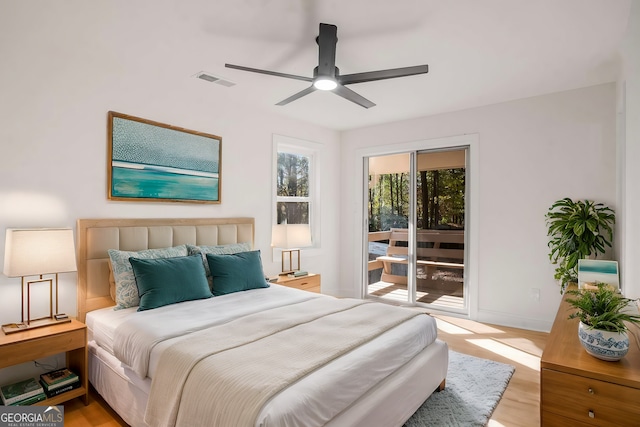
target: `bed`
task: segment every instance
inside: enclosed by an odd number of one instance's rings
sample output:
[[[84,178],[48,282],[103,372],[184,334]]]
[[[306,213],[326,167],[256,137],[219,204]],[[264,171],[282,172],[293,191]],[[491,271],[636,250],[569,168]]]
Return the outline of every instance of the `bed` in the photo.
[[[434,319],[415,310],[400,308],[365,300],[339,299],[275,285],[164,305],[140,312],[137,305],[114,310],[120,294],[114,296],[114,276],[119,272],[110,268],[109,251],[144,253],[151,249],[187,246],[205,248],[254,247],[254,218],[201,219],[80,219],[77,224],[78,252],[78,319],[86,322],[89,330],[89,381],[110,406],[131,426],[177,425],[334,426],[401,426],[433,392],[444,388],[448,362],[447,344],[438,340]],[[201,260],[206,266],[207,260],[239,258],[235,255],[203,256]],[[179,256],[162,262],[175,262],[193,258]],[[218,273],[214,264],[210,264],[212,274]]]

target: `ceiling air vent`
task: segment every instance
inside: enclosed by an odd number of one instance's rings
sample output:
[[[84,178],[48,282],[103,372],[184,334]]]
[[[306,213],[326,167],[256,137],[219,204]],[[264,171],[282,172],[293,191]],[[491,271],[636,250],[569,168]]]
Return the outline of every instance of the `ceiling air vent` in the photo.
[[[195,77],[211,83],[215,83],[226,87],[230,87],[235,85],[236,83],[233,82],[214,75],[210,73],[202,71],[196,74]]]

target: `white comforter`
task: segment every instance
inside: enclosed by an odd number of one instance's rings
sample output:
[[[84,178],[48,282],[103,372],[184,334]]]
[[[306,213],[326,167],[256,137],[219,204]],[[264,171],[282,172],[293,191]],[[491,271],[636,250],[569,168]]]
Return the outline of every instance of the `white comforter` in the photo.
[[[158,345],[170,339],[175,338],[213,326],[223,324],[244,316],[288,304],[293,304],[315,298],[323,298],[324,296],[308,292],[291,292],[286,288],[279,286],[268,288],[271,292],[260,292],[256,290],[235,293],[217,297],[161,307],[157,309],[138,312],[129,317],[116,328],[114,335],[113,351],[115,356],[127,365],[142,378],[149,376],[151,351]]]
[[[334,410],[346,401],[353,401],[408,361],[435,340],[437,334],[434,320],[427,316],[417,316],[370,342],[350,352],[317,371],[303,378],[291,387],[282,391],[266,404],[256,420],[256,426],[280,426],[321,425],[329,421],[336,415]],[[327,297],[273,285],[271,288],[242,292],[204,300],[178,304],[138,313],[118,314],[119,325],[113,329],[94,327],[94,331],[105,330],[100,334],[105,342],[113,331],[113,352],[142,377],[153,377],[156,362],[169,344],[180,341],[185,334],[203,329],[209,326],[222,324],[249,314],[284,305],[297,303],[310,299]],[[102,347],[109,348],[109,343],[101,344]]]

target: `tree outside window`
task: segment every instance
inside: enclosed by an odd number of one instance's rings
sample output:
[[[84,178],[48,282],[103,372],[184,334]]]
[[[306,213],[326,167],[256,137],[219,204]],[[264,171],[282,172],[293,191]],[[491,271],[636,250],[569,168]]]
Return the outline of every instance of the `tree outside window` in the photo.
[[[310,224],[310,205],[311,201],[310,194],[310,157],[306,155],[278,151],[277,156],[277,175],[276,180],[277,190],[276,211],[277,224]]]
[[[465,185],[465,168],[452,168],[437,170],[419,171],[417,179],[417,229],[464,229]],[[376,176],[369,176],[369,232],[388,230],[392,228],[407,228],[409,212],[409,189],[410,181],[408,172],[383,174]]]

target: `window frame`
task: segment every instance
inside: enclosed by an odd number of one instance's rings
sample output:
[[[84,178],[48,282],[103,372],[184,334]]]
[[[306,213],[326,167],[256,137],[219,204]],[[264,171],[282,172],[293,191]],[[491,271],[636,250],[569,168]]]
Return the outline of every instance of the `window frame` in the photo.
[[[319,169],[321,144],[292,137],[275,134],[273,134],[272,189],[272,225],[277,225],[277,210],[278,202],[305,202],[309,204],[308,214],[312,240],[312,245],[307,248],[303,253],[308,254],[310,249],[317,249],[321,247],[320,230],[320,184]],[[306,197],[302,196],[277,196],[278,182],[277,183],[278,164],[278,152],[307,156],[309,159],[309,195]],[[278,250],[278,258],[279,260],[280,255]],[[274,249],[274,259],[276,254]]]

